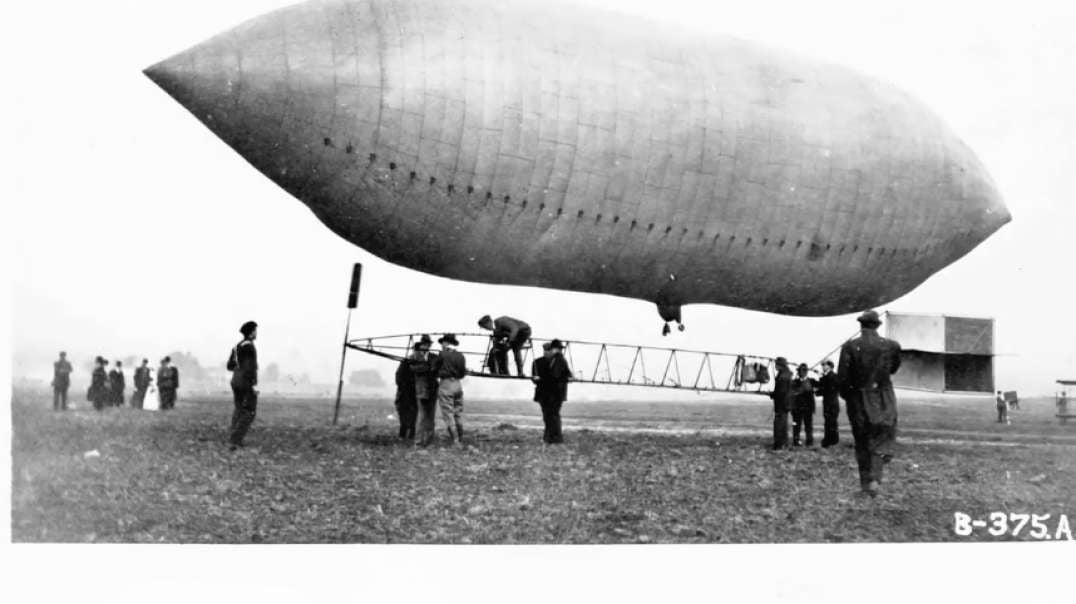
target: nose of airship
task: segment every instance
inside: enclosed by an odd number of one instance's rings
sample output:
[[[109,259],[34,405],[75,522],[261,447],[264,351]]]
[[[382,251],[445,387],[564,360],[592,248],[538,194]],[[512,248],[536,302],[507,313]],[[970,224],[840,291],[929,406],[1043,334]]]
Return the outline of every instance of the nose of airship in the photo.
[[[935,238],[935,244],[942,245],[937,258],[944,266],[965,255],[988,238],[1003,226],[1012,220],[1012,216],[995,184],[982,164],[972,151],[962,144],[954,145],[956,150],[951,157],[952,162],[948,168],[948,194],[943,196],[951,206],[939,216],[940,222],[931,228],[936,235],[940,235],[940,241]]]
[[[217,131],[222,124],[213,121],[226,123],[237,104],[242,75],[238,54],[224,44],[211,40],[146,68],[143,72],[146,76],[213,130]]]

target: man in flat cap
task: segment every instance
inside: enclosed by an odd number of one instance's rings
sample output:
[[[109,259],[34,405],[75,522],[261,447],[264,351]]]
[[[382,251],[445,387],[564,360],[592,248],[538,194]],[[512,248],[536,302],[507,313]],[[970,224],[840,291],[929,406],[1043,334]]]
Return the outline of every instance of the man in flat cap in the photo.
[[[416,425],[417,423],[416,446],[425,447],[433,440],[435,433],[435,419],[438,396],[438,378],[436,368],[438,356],[430,351],[432,340],[428,334],[422,334],[410,359],[410,372],[413,377],[417,414]]]
[[[775,362],[776,373],[773,390],[770,395],[773,401],[774,407],[773,439],[772,450],[788,449],[788,416],[791,409],[792,398],[791,389],[792,375],[785,357],[776,357]]]
[[[254,344],[257,334],[257,324],[253,321],[247,321],[239,328],[243,338],[233,348],[226,368],[232,372],[231,385],[234,401],[234,409],[230,429],[230,450],[233,451],[244,446],[244,438],[255,418],[258,392],[256,391],[258,367],[256,351]]]
[[[464,356],[455,349],[460,344],[453,333],[446,333],[437,341],[442,347],[442,351],[437,358],[436,366],[439,383],[437,396],[438,402],[446,428],[454,445],[458,447],[462,446],[463,427],[462,423],[463,401],[463,392],[460,382],[466,375],[466,361]]]
[[[896,399],[890,376],[900,367],[900,344],[882,337],[876,332],[881,323],[877,312],[870,310],[865,312],[857,319],[861,326],[861,333],[844,344],[841,349],[838,371],[838,382],[841,396],[846,402],[847,413],[853,434],[862,491],[871,496],[876,496],[883,476],[883,465],[891,459],[896,433],[897,418]]]
[[[133,377],[133,381],[135,389],[130,401],[130,407],[143,410],[146,393],[152,381],[150,374],[150,369],[148,366],[148,359],[143,358],[141,366],[136,369]]]
[[[170,356],[165,356],[162,360],[157,372],[158,388],[160,403],[159,410],[170,410],[175,408],[176,395],[179,385],[179,373],[177,368],[171,365],[171,361]]]
[[[53,411],[67,410],[67,402],[68,392],[70,385],[70,376],[72,369],[70,362],[66,360],[66,352],[62,351],[59,354],[59,358],[54,364],[54,377],[52,383],[54,398]]]
[[[517,370],[517,375],[523,377],[523,360],[522,349],[528,342],[532,334],[530,326],[521,320],[506,316],[501,316],[494,320],[488,314],[479,319],[478,325],[482,328],[493,332],[491,337],[495,344],[504,341],[513,353]]]
[[[561,408],[566,399],[568,384],[572,377],[572,373],[562,353],[564,345],[559,339],[543,344],[543,356],[534,360],[532,364],[532,380],[535,385],[534,401],[538,403],[542,411],[544,427],[543,440],[546,444],[557,444],[563,442],[560,413]]]

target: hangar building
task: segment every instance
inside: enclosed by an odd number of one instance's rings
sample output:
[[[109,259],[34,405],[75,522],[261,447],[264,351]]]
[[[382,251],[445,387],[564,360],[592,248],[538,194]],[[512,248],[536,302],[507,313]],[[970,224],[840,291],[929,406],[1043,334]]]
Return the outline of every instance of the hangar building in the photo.
[[[884,336],[898,341],[902,348],[901,369],[893,377],[895,387],[941,392],[990,393],[995,392],[994,375],[994,356],[995,328],[993,319],[949,316],[945,315],[886,312],[883,318]]]

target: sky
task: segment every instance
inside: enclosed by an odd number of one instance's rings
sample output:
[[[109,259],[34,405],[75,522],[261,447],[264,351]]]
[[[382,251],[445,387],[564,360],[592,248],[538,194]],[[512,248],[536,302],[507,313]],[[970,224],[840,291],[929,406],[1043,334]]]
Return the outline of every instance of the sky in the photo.
[[[388,264],[334,235],[305,207],[251,167],[141,73],[142,69],[257,15],[291,3],[268,0],[111,1],[19,3],[4,32],[7,80],[4,116],[14,134],[5,136],[5,243],[12,246],[10,339],[14,375],[48,379],[57,350],[65,349],[78,367],[95,355],[159,357],[172,350],[191,351],[206,365],[223,365],[243,320],[259,321],[259,357],[289,373],[308,373],[316,381],[336,382],[351,264],[362,261],[365,276],[351,334],[365,336],[413,332],[474,331],[477,316],[506,314],[527,319],[537,336],[773,355],[814,362],[856,330],[855,317],[796,318],[710,305],[684,307],[685,332],[662,338],[655,308],[649,302],[577,293],[451,281]],[[756,41],[850,67],[894,84],[926,103],[978,154],[1000,189],[1014,220],[976,249],[883,310],[996,318],[998,387],[1030,394],[1051,394],[1059,377],[1076,378],[1076,332],[1069,314],[1076,282],[1070,236],[1076,223],[1076,76],[1076,9],[1063,3],[1023,2],[1000,6],[937,2],[726,2],[578,0],[584,3]],[[347,369],[376,368],[389,377],[392,363],[353,353]]]

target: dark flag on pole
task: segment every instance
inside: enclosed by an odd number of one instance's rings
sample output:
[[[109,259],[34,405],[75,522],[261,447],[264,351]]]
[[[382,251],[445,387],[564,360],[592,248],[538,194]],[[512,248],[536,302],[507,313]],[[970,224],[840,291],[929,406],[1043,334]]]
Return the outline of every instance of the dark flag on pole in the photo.
[[[353,309],[357,307],[357,301],[361,278],[362,266],[360,263],[355,263],[353,269],[347,306],[349,309]]]
[[[344,338],[341,355],[341,360],[340,371],[336,401],[334,409],[333,424],[337,423],[339,415],[342,394],[343,378],[350,327],[352,310],[357,307],[358,294],[360,285],[362,264],[358,263],[354,263],[348,299],[348,314]]]

